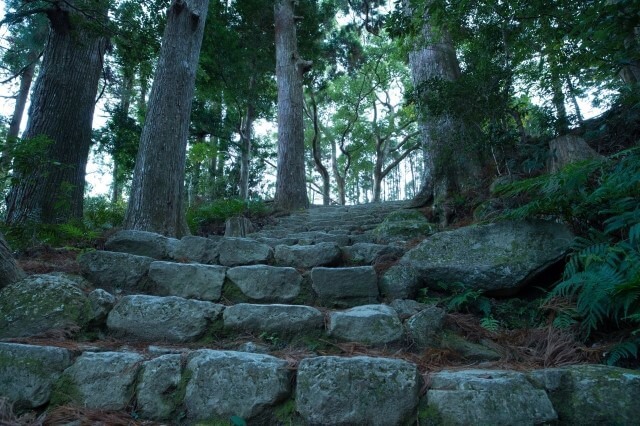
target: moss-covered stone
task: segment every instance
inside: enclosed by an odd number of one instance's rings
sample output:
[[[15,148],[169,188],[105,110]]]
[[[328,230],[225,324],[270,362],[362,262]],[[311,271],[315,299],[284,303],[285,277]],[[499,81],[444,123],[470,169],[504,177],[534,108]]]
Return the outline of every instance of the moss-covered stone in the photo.
[[[65,349],[55,347],[27,345],[10,343],[0,343],[0,397],[5,397],[14,404],[14,408],[18,409],[27,408],[35,408],[47,403],[50,399],[53,386],[63,372],[71,363],[71,352]]]
[[[638,371],[600,365],[579,365],[569,367],[540,370],[530,373],[530,379],[536,385],[545,389],[558,413],[559,419],[562,424],[573,425],[629,425],[638,423],[638,401],[640,401],[640,372]]]
[[[409,239],[425,237],[437,232],[437,225],[429,222],[420,212],[413,210],[398,210],[387,215],[382,223],[372,231],[379,241],[385,242],[400,239]]]
[[[68,329],[76,326],[83,327],[91,320],[93,316],[90,302],[83,292],[77,287],[75,283],[61,275],[34,275],[4,288],[0,293],[0,338],[28,336],[44,332],[51,329]]]

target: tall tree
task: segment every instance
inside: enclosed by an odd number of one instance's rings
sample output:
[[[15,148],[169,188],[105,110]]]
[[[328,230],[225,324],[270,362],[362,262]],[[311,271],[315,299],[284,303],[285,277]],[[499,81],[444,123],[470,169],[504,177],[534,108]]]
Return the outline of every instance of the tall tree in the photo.
[[[309,207],[309,202],[306,191],[306,184],[304,148],[303,97],[303,76],[310,68],[312,63],[301,58],[298,52],[294,10],[294,0],[276,0],[274,12],[275,16],[276,74],[278,90],[278,157],[275,200],[277,208],[285,210],[291,210]]]
[[[129,203],[124,224],[124,228],[157,232],[167,236],[180,237],[189,233],[185,220],[184,187],[186,148],[196,73],[207,13],[209,0],[173,0],[169,9],[160,55],[149,101],[136,164]]]
[[[24,21],[13,24],[10,29],[11,34],[9,38],[10,46],[2,55],[2,64],[9,76],[4,83],[16,78],[20,79],[13,113],[10,120],[6,143],[0,153],[0,175],[4,175],[8,171],[11,161],[11,152],[14,145],[18,140],[19,133],[23,119],[24,113],[34,77],[46,40],[48,32],[48,24],[45,16],[41,14],[24,17]],[[14,9],[18,7],[15,1],[8,1],[5,6]]]
[[[414,85],[417,91],[419,104],[421,98],[429,95],[429,82],[435,80],[454,81],[460,77],[461,72],[454,48],[448,33],[445,28],[435,28],[433,24],[427,7],[409,9],[404,13],[415,14],[423,22],[419,35],[415,41],[415,47],[409,54],[409,64]],[[422,187],[414,200],[414,205],[423,205],[428,203],[436,197],[446,197],[447,188],[450,184],[447,180],[443,169],[452,165],[444,163],[444,158],[438,158],[440,153],[453,150],[455,129],[458,125],[453,117],[448,116],[434,117],[423,112],[419,117],[422,134],[424,158],[425,163]]]
[[[45,49],[40,72],[36,81],[29,111],[29,117],[23,137],[23,144],[28,144],[32,140],[45,139],[49,142],[38,146],[44,146],[46,164],[27,164],[23,167],[14,167],[14,179],[7,200],[6,223],[14,224],[32,220],[47,223],[56,223],[82,217],[86,166],[91,140],[93,116],[97,91],[107,40],[104,34],[104,26],[107,18],[108,0],[103,0],[51,1],[47,13],[50,23],[49,38]],[[32,9],[33,14],[41,9]]]

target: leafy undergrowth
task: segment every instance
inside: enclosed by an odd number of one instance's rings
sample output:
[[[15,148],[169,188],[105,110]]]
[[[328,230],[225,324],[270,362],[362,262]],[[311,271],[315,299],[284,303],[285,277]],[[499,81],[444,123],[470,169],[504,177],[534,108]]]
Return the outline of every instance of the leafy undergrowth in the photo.
[[[640,350],[640,203],[640,147],[635,147],[610,156],[571,164],[556,173],[515,182],[498,189],[498,193],[514,206],[503,215],[507,218],[518,219],[537,217],[558,219],[570,225],[578,237],[561,281],[551,290],[546,299],[547,303],[558,305],[552,323],[560,328],[577,326],[582,340],[589,344],[600,335],[613,333],[626,336],[608,353],[606,363],[617,364],[626,359],[637,363]]]

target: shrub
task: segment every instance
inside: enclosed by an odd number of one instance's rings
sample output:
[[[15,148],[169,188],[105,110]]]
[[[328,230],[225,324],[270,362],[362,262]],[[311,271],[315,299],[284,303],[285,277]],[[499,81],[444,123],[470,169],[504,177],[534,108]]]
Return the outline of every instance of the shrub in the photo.
[[[247,201],[239,199],[220,199],[188,209],[186,215],[188,225],[192,233],[196,235],[214,232],[204,232],[212,227],[222,227],[227,219],[238,216],[243,216],[252,219],[262,217],[268,215],[269,211],[263,201]]]

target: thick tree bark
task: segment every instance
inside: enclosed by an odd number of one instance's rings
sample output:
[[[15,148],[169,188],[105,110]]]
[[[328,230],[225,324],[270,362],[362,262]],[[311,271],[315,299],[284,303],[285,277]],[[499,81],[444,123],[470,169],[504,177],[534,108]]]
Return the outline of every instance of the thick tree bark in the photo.
[[[583,138],[571,135],[565,135],[554,139],[549,142],[550,154],[548,168],[551,173],[555,173],[568,164],[589,159],[602,157],[598,153],[589,146]]]
[[[298,54],[295,21],[293,10],[293,0],[277,0],[274,7],[275,23],[276,71],[278,94],[278,157],[275,200],[276,207],[283,210],[291,210],[309,207],[309,202],[306,191],[306,180],[304,154],[303,91],[302,86],[303,74],[311,67],[311,62],[303,60]]]
[[[41,69],[35,84],[26,129],[23,135],[23,144],[36,137],[46,137],[51,143],[38,155],[46,160],[41,164],[14,165],[15,180],[7,199],[7,223],[16,224],[31,220],[47,223],[58,223],[82,217],[86,166],[91,140],[94,107],[107,39],[88,26],[82,14],[60,8],[49,12],[51,27],[49,38],[44,54]],[[102,16],[96,17],[106,19],[106,2],[100,3]]]
[[[436,31],[429,22],[429,16],[425,13],[423,26],[420,38],[416,44],[416,49],[409,53],[409,62],[413,83],[420,97],[426,95],[424,84],[432,79],[440,79],[448,81],[454,81],[460,77],[460,71],[459,64],[450,38],[445,30]],[[438,157],[440,152],[447,149],[451,151],[456,125],[452,117],[429,117],[423,111],[419,116],[419,125],[422,134],[424,166],[422,186],[413,200],[413,205],[418,206],[430,203],[435,197],[444,198],[452,184],[442,170],[445,166]],[[451,163],[445,167],[454,167]]]
[[[0,232],[0,289],[26,276],[16,263],[6,242],[2,234]]]
[[[169,10],[160,54],[152,87],[135,168],[130,198],[124,225],[125,229],[133,229],[155,232],[172,237],[180,237],[189,234],[185,218],[184,189],[186,150],[196,73],[209,0],[173,0]]]

